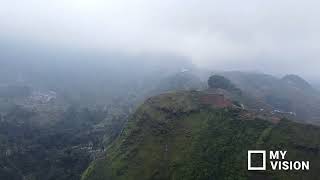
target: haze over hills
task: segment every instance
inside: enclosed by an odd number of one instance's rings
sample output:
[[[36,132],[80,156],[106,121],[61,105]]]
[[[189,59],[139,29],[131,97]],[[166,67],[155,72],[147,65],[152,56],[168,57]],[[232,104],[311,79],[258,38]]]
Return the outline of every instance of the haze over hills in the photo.
[[[1,64],[0,69],[0,139],[1,143],[0,154],[0,179],[20,180],[25,179],[31,180],[78,179],[90,162],[103,154],[104,150],[117,136],[121,131],[128,117],[145,98],[164,90],[158,89],[161,82],[185,68],[192,69],[192,64],[180,58],[169,55],[140,55],[135,57],[114,53],[103,55],[92,54],[79,51],[75,52],[55,51],[47,49],[21,48],[12,48],[5,46],[0,49]],[[159,57],[164,59],[161,63],[157,60]],[[170,66],[164,63],[166,61],[170,62]],[[187,87],[183,82],[181,88]],[[135,62],[138,58],[140,63]]]
[[[230,99],[232,93],[234,97],[248,96],[235,91],[234,86],[218,75],[214,80],[209,80],[210,89],[206,91],[182,91],[164,94],[150,98],[131,116],[124,130],[116,141],[108,147],[105,156],[94,161],[83,174],[82,180],[92,180],[111,179],[115,180],[128,179],[193,179],[280,179],[307,179],[314,180],[318,179],[319,155],[319,127],[300,124],[284,119],[277,115],[264,116],[265,112],[257,112],[245,109],[239,104],[243,103]],[[270,171],[254,172],[246,171],[247,149],[273,149],[275,148],[285,149],[292,153],[289,158],[310,160],[315,168],[308,173],[298,172],[293,175],[288,172],[274,172]]]
[[[1,115],[0,132],[2,144],[1,150],[0,173],[4,179],[20,180],[24,178],[31,179],[79,179],[92,160],[103,158],[114,148],[120,143],[118,137],[135,140],[135,135],[124,136],[121,132],[131,126],[132,121],[140,121],[138,113],[144,108],[164,106],[166,112],[159,111],[145,112],[149,117],[157,114],[174,119],[190,118],[190,123],[200,129],[204,128],[197,121],[207,122],[212,117],[222,113],[223,117],[219,120],[213,120],[212,123],[226,122],[224,129],[232,129],[233,122],[225,119],[238,119],[245,129],[259,127],[261,122],[264,128],[269,129],[282,118],[288,118],[300,122],[318,124],[318,99],[319,95],[309,83],[294,75],[287,76],[283,79],[264,74],[240,72],[228,72],[218,73],[230,79],[230,83],[234,83],[234,87],[228,90],[204,91],[207,87],[207,80],[203,80],[204,76],[198,76],[199,69],[195,71],[191,65],[178,60],[175,66],[167,66],[155,63],[143,64],[144,70],[140,71],[142,65],[136,64],[123,66],[121,60],[116,67],[107,64],[98,65],[86,64],[87,60],[85,57],[81,64],[70,61],[62,65],[59,61],[29,61],[38,65],[26,63],[16,64],[6,60],[6,66],[0,66],[6,76],[2,76],[0,90],[0,105]],[[220,93],[232,101],[222,101],[217,97],[221,107],[232,103],[239,107],[243,106],[251,113],[235,112],[227,112],[202,108],[208,106],[193,100],[190,96],[197,98],[203,93]],[[82,178],[94,178],[101,173],[94,161]],[[316,127],[301,125],[285,121],[281,121],[275,130],[292,126],[302,130]],[[162,124],[165,126],[170,125],[170,130],[164,129],[159,121],[161,126],[160,137],[168,131],[181,130],[174,124]],[[297,130],[290,130],[290,138],[302,138]],[[150,128],[147,124],[136,128],[143,132]],[[254,120],[252,125],[246,125],[248,119],[256,118],[263,120]],[[317,149],[317,145],[313,144],[302,145],[308,148]],[[155,170],[155,177],[161,177],[162,171]],[[207,138],[200,137],[193,142],[199,143]],[[125,145],[125,151],[131,154],[130,146]],[[310,134],[310,138],[317,141],[317,135]],[[244,174],[240,177],[253,177],[253,174]],[[151,96],[156,96],[146,101],[140,108],[141,103]],[[173,135],[171,138],[180,138],[181,134]],[[196,112],[189,112],[189,108],[195,108]],[[167,169],[163,175],[171,176]],[[150,126],[157,129],[158,123]],[[190,132],[194,131],[193,127],[188,127]],[[169,93],[167,96],[157,94]],[[250,143],[254,143],[258,139],[254,139]],[[124,58],[123,62],[131,61]],[[204,118],[211,113],[210,118]],[[36,165],[42,166],[37,170]],[[238,166],[234,169],[244,168]],[[199,110],[204,112],[197,114]],[[91,173],[90,167],[94,167]],[[208,132],[203,130],[204,135]],[[147,118],[146,123],[151,119]]]
[[[320,174],[320,66],[320,38],[319,11],[320,1],[270,0],[266,1],[238,0],[176,0],[164,1],[136,0],[30,0],[24,1],[8,0],[0,2],[0,180],[196,180],[319,180]],[[249,150],[265,150],[275,160],[270,151],[280,151],[278,164],[285,166],[286,160],[310,161],[310,171],[272,170],[270,165],[264,172],[250,171]],[[251,162],[255,166],[260,164],[264,156],[255,154]]]
[[[282,78],[260,73],[236,72],[222,72],[210,73],[195,66],[183,58],[170,55],[154,55],[150,54],[130,56],[114,53],[101,55],[89,53],[56,51],[45,49],[41,51],[32,48],[24,49],[3,47],[1,50],[0,83],[0,139],[2,143],[0,157],[0,178],[14,180],[28,179],[33,180],[65,179],[72,180],[79,179],[82,173],[87,169],[83,177],[95,177],[101,173],[98,168],[90,172],[89,164],[96,159],[104,158],[119,142],[116,138],[136,139],[130,135],[126,136],[120,133],[127,129],[137,114],[141,113],[141,108],[156,107],[163,103],[167,112],[158,111],[144,112],[149,116],[153,113],[168,116],[173,119],[191,118],[185,125],[194,125],[205,134],[209,133],[199,124],[195,124],[194,118],[209,117],[199,121],[207,123],[212,116],[219,114],[223,116],[220,120],[213,120],[212,124],[227,121],[224,128],[231,129],[235,125],[225,119],[239,119],[245,130],[260,126],[260,120],[250,125],[246,124],[248,119],[262,119],[264,128],[268,129],[283,118],[287,118],[302,123],[319,124],[319,92],[309,83],[297,75],[289,75]],[[225,90],[207,90],[207,78],[213,74],[219,74],[229,79],[233,85]],[[244,108],[251,113],[237,112],[227,112],[205,108],[211,100],[218,101],[218,107],[223,107],[232,104]],[[230,100],[226,101],[220,97],[207,97],[201,100],[207,103],[200,105],[197,100],[193,101],[189,96],[202,97],[201,93],[218,93]],[[293,126],[304,131],[313,126],[304,126],[282,120],[279,129]],[[180,133],[180,123],[179,127],[169,123],[170,131],[176,130]],[[199,117],[195,112],[189,112],[188,108],[204,111]],[[304,148],[318,149],[315,144],[306,144]],[[293,131],[291,137],[301,138],[299,132]],[[140,126],[136,127],[143,132],[151,127]],[[170,137],[179,139],[181,134],[171,134]],[[162,170],[157,170],[155,177],[161,177]],[[205,141],[205,137],[199,137],[198,143]],[[241,177],[252,177],[252,174],[242,174]],[[164,176],[171,176],[169,172],[165,170]],[[312,133],[309,137],[317,141]],[[126,151],[131,154],[130,145]],[[194,127],[188,127],[191,133]],[[160,138],[164,134],[161,129]],[[258,139],[254,139],[250,143],[254,143]],[[219,133],[225,132],[212,129]],[[184,107],[179,108],[182,102]],[[244,167],[232,167],[238,169]],[[168,95],[158,95],[168,93]]]
[[[88,103],[92,105],[99,104],[104,104],[114,98],[122,98],[124,94],[126,96],[130,93],[139,93],[146,92],[153,88],[153,82],[157,81],[173,73],[179,72],[183,68],[192,68],[192,64],[183,58],[167,54],[144,54],[133,56],[129,56],[122,54],[113,52],[101,54],[87,51],[83,52],[79,50],[71,51],[67,51],[63,49],[49,49],[45,47],[24,47],[18,48],[14,45],[0,49],[1,69],[0,83],[29,85],[36,89],[52,90],[67,96],[70,101],[78,101],[81,99],[82,103]]]
[[[251,73],[231,72],[221,73],[234,82],[240,89],[254,97],[258,100],[266,103],[272,106],[275,110],[280,111],[284,113],[291,113],[295,115],[292,118],[297,120],[301,122],[306,122],[310,123],[319,124],[320,110],[318,105],[320,102],[320,93],[315,89],[306,81],[300,77],[296,75],[288,75],[282,78],[277,78],[273,76],[264,74]]]
[[[320,91],[320,83],[315,83],[315,85],[314,85],[317,91]]]
[[[89,53],[69,52],[44,50],[40,52],[35,49],[30,50],[9,48],[10,52],[2,49],[0,72],[0,109],[1,115],[0,132],[2,144],[1,154],[1,170],[3,178],[18,179],[26,178],[42,179],[78,179],[91,161],[104,155],[106,148],[113,143],[126,125],[128,118],[144,100],[151,96],[157,96],[158,94],[188,90],[202,90],[206,89],[208,73],[194,66],[182,58],[173,56],[145,55],[130,57],[115,53],[107,55],[93,55]],[[244,104],[246,108],[256,112],[264,109],[264,114],[260,114],[259,118],[269,119],[274,116],[285,117],[300,122],[319,124],[319,93],[307,82],[295,75],[287,76],[283,79],[264,74],[240,72],[218,72],[222,75],[230,79],[241,92],[243,96],[225,91],[218,91],[239,103]],[[35,168],[37,164],[42,164],[40,169]],[[22,139],[21,131],[26,136]],[[160,62],[156,59],[165,59]]]

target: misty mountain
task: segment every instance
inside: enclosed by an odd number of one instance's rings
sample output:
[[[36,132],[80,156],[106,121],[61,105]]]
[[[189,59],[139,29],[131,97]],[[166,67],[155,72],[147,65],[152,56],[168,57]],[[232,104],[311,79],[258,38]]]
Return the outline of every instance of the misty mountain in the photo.
[[[0,73],[0,140],[3,144],[0,148],[0,174],[2,179],[42,179],[77,180],[89,165],[89,167],[82,177],[86,178],[100,176],[101,169],[109,171],[103,164],[107,163],[109,167],[120,168],[107,160],[101,162],[96,160],[105,158],[105,154],[118,152],[119,139],[123,138],[133,143],[120,146],[125,148],[124,153],[135,158],[135,153],[130,152],[132,147],[144,152],[145,148],[135,143],[146,136],[172,139],[185,137],[180,127],[190,125],[188,131],[198,139],[193,142],[198,145],[187,147],[192,153],[185,156],[193,157],[192,161],[203,162],[203,159],[198,159],[194,156],[201,152],[196,149],[200,143],[205,143],[208,137],[214,141],[219,141],[208,132],[227,133],[213,127],[206,129],[195,123],[203,120],[216,126],[224,121],[222,129],[232,129],[236,126],[250,129],[262,126],[269,129],[279,123],[274,129],[275,133],[292,126],[294,130],[290,137],[302,138],[297,129],[304,130],[314,126],[305,126],[281,120],[287,118],[297,121],[318,124],[320,115],[318,107],[320,100],[318,91],[304,79],[296,75],[288,75],[282,78],[260,73],[232,72],[220,72],[221,76],[212,76],[209,81],[210,88],[206,90],[207,72],[194,66],[183,58],[167,54],[142,54],[133,56],[112,52],[101,54],[76,51],[72,52],[61,49],[48,49],[44,47],[13,46],[2,46],[0,56],[1,60]],[[171,176],[168,171],[151,163],[150,171],[155,171],[154,177]],[[175,121],[185,118],[190,120],[179,125],[158,121],[156,115],[162,119],[168,118]],[[134,132],[124,135],[133,123],[138,129],[138,141]],[[181,162],[181,167],[191,168],[190,171],[194,171],[200,167]],[[147,146],[162,148],[162,144],[146,143]],[[118,160],[125,166],[133,162]],[[258,134],[265,131],[257,128],[254,133]],[[230,169],[240,170],[244,167],[236,166]],[[123,174],[139,173],[124,170]],[[222,119],[216,119],[217,114],[223,114]],[[167,134],[167,132],[181,132],[182,134]],[[257,139],[252,139],[249,144],[257,143]],[[240,120],[234,124],[233,120],[229,122],[230,118]],[[173,146],[168,142],[168,153]],[[231,137],[218,138],[229,141]],[[173,160],[168,157],[163,164]],[[307,149],[315,144],[306,144]],[[211,105],[214,100],[213,109],[207,107]],[[222,111],[218,108],[225,108],[230,110]],[[236,134],[240,132],[230,131],[230,134]],[[246,122],[254,119],[254,124]],[[219,154],[218,148],[212,151]],[[250,177],[255,175],[249,174],[244,177]],[[191,133],[198,131],[201,135]],[[272,145],[277,143],[270,139]],[[180,177],[180,169],[176,172]],[[278,138],[277,134],[271,137]],[[155,149],[154,153],[161,152]],[[283,138],[289,137],[283,134]]]
[[[320,76],[319,45],[320,38],[319,11],[320,1],[274,1],[219,1],[211,0],[198,1],[172,0],[168,1],[96,0],[29,0],[25,1],[9,0],[0,2],[0,180],[320,180]],[[304,171],[272,171],[271,167],[263,171],[251,171],[247,162],[247,153],[251,150],[279,151],[283,158],[276,162],[283,167],[287,161],[283,153],[288,152],[288,159],[310,161],[310,171]],[[263,157],[255,154],[251,162],[256,166]]]
[[[298,89],[304,90],[308,90],[312,91],[314,90],[312,86],[305,80],[297,75],[290,74],[292,75],[287,75],[282,78],[283,82],[284,80],[286,84],[289,84],[294,87]]]
[[[81,174],[92,160],[104,153],[104,148],[114,141],[123,128],[125,122],[136,106],[154,91],[161,92],[158,88],[163,79],[169,77],[185,68],[190,69],[194,66],[183,58],[167,55],[154,55],[150,54],[131,56],[115,53],[99,54],[79,51],[73,52],[58,49],[54,50],[43,47],[8,45],[1,44],[0,53],[1,64],[0,71],[0,179],[23,180],[21,179],[74,180],[79,179]],[[184,83],[177,79],[175,83]]]
[[[278,78],[274,76],[265,74],[257,73],[235,72],[224,72],[220,74],[222,74],[233,82],[245,93],[253,97],[258,101],[262,102],[269,105],[277,112],[290,113],[295,114],[293,118],[300,122],[306,122],[310,123],[319,124],[320,114],[320,110],[319,106],[320,102],[320,93],[315,89],[306,81],[302,78],[296,75],[288,75],[282,78]],[[264,108],[262,107],[256,107],[259,108]]]
[[[106,153],[118,153],[117,147],[112,150],[122,138],[135,140],[135,134],[123,135],[132,122],[139,122],[137,126],[139,132],[143,132],[139,137],[144,138],[146,130],[155,128],[161,138],[168,132],[180,132],[180,126],[191,125],[190,132],[198,131],[197,119],[204,117],[209,121],[209,117],[213,116],[212,122],[215,126],[224,121],[223,130],[240,126],[229,119],[240,119],[239,123],[245,130],[263,126],[268,130],[276,123],[280,122],[274,133],[291,126],[295,127],[290,137],[302,138],[296,128],[302,131],[310,127],[280,120],[284,118],[290,118],[300,122],[317,123],[318,92],[307,82],[295,75],[279,78],[265,74],[238,72],[225,72],[211,80],[211,89],[205,90],[206,85],[200,70],[193,71],[193,65],[183,60],[175,59],[170,67],[157,61],[147,61],[147,56],[138,57],[146,60],[139,63],[133,63],[132,59],[123,55],[95,56],[71,54],[66,55],[61,53],[55,62],[49,53],[40,53],[42,60],[38,59],[29,52],[23,56],[36,58],[28,61],[21,59],[20,63],[8,61],[1,67],[3,75],[0,82],[0,139],[2,143],[1,150],[0,173],[4,179],[20,180],[24,178],[43,179],[79,179],[84,170],[89,166],[83,177],[93,179],[103,171],[108,170],[104,165],[100,167],[100,163],[106,163],[113,167],[108,160],[101,162],[97,160],[105,157]],[[185,124],[177,125],[160,122],[153,125],[153,116],[158,115],[174,120],[184,118],[191,119]],[[200,130],[205,134],[193,143],[204,143],[208,137],[213,140],[219,140],[208,135],[209,132],[226,133],[211,127],[211,130]],[[206,108],[212,101],[216,102],[213,108],[245,108],[244,110],[223,112],[219,110]],[[137,146],[138,150],[145,151],[144,147],[140,147],[136,142],[131,145],[124,145],[125,151],[131,157],[131,148]],[[162,171],[163,166],[155,167],[160,174],[171,176],[167,171]],[[185,155],[193,157],[200,152],[192,149],[198,146],[185,147],[196,154]],[[216,113],[223,113],[223,118],[219,120],[215,119]],[[102,61],[101,57],[109,57],[111,61]],[[171,134],[170,138],[180,138],[180,135]],[[141,108],[148,108],[152,108],[141,114]],[[253,125],[247,124],[247,120],[255,120]],[[146,144],[159,148],[158,144]],[[195,160],[203,163],[203,158]],[[231,167],[239,170],[244,167]],[[307,148],[315,146],[308,143]],[[121,161],[125,165],[131,162]],[[162,177],[155,172],[155,177]],[[199,168],[190,166],[191,170]],[[147,135],[153,138],[155,134]],[[167,124],[172,128],[166,129]],[[256,134],[262,133],[257,129]],[[249,142],[254,144],[256,139]],[[219,96],[212,95],[218,92]],[[168,145],[168,151],[172,147]],[[238,133],[234,131],[229,134]],[[310,134],[311,139],[315,138]],[[99,167],[95,166],[96,161]],[[271,144],[276,143],[272,140]]]
[[[124,130],[116,141],[109,146],[104,157],[93,161],[82,176],[82,180],[95,180],[110,179],[114,180],[159,179],[181,179],[185,180],[216,179],[247,179],[251,180],[262,179],[273,179],[277,180],[292,179],[301,179],[302,175],[306,179],[318,180],[318,169],[314,168],[306,174],[299,172],[292,174],[285,172],[274,172],[265,171],[257,172],[247,171],[247,149],[271,149],[276,148],[285,149],[289,152],[293,152],[290,158],[295,159],[306,159],[312,161],[314,167],[318,167],[320,160],[318,155],[319,149],[319,127],[295,123],[288,120],[270,116],[264,117],[250,110],[243,109],[236,104],[232,104],[232,100],[218,92],[222,89],[232,94],[233,92],[224,86],[212,88],[206,91],[182,91],[158,95],[145,101],[130,118]],[[223,84],[229,84],[226,80]],[[224,80],[219,77],[220,82]]]
[[[124,97],[131,95],[139,96],[153,87],[154,82],[158,82],[162,78],[179,71],[184,68],[192,69],[193,65],[184,58],[175,56],[168,54],[138,54],[135,56],[129,56],[114,52],[107,52],[103,54],[88,51],[82,52],[78,50],[74,52],[61,49],[51,49],[30,45],[30,47],[17,44],[9,45],[2,43],[0,50],[0,57],[1,61],[0,72],[0,84],[17,84],[28,85],[35,88],[41,89],[52,90],[65,95],[72,101],[82,101],[82,103],[95,104],[104,104],[113,98]]]

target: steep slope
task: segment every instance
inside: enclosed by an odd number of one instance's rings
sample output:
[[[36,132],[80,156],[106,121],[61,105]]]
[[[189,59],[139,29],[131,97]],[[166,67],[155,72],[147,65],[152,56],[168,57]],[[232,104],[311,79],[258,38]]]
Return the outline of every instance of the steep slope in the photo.
[[[141,106],[131,118],[120,136],[107,150],[105,157],[94,161],[83,174],[82,180],[139,180],[150,179],[154,180],[161,179],[195,180],[200,179],[308,179],[317,179],[320,162],[319,150],[320,146],[320,128],[309,125],[304,125],[285,120],[275,122],[259,119],[255,115],[248,116],[248,112],[230,105],[226,108],[215,108],[215,101],[210,104],[204,103],[203,98],[208,95],[204,92],[191,91],[193,92],[180,92],[160,95],[149,99]],[[264,149],[268,150],[279,149],[284,149],[290,152],[289,159],[297,159],[310,160],[312,165],[311,169],[308,173],[267,171],[254,173],[247,170],[247,153],[248,149]]]

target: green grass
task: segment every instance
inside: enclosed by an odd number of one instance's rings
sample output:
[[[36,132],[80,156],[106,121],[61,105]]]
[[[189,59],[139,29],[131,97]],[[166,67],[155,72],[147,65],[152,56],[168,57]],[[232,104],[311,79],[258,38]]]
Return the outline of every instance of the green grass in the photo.
[[[317,171],[320,166],[320,156],[315,152],[319,149],[320,133],[319,128],[312,126],[299,124],[284,120],[275,125],[267,121],[241,119],[236,112],[226,109],[212,109],[208,107],[202,107],[197,101],[197,93],[178,93],[162,95],[149,100],[137,110],[128,123],[124,131],[114,144],[110,146],[106,154],[106,158],[93,162],[83,175],[83,180],[103,180],[107,179],[116,180],[163,180],[167,179],[178,180],[198,180],[215,179],[224,180],[258,179],[262,177],[266,179],[317,179]],[[309,173],[303,173],[273,172],[268,171],[256,173],[247,172],[247,151],[251,149],[282,150],[288,150],[289,157],[296,160],[310,160],[313,167]]]

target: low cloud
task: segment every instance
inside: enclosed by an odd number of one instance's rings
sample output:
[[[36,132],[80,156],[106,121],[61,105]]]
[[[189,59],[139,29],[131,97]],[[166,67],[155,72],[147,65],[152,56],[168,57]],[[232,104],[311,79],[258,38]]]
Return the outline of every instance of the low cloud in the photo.
[[[99,51],[113,50],[128,53],[171,53],[191,59],[196,65],[217,69],[236,70],[256,70],[279,74],[291,73],[295,72],[310,77],[318,77],[317,69],[320,65],[319,57],[320,25],[318,21],[320,14],[318,10],[320,3],[315,0],[302,1],[290,0],[277,1],[273,0],[266,1],[258,0],[205,0],[201,1],[189,0],[107,0],[34,0],[24,1],[12,0],[0,2],[0,35],[1,39],[23,40],[31,42],[37,42],[59,47],[92,49]]]

